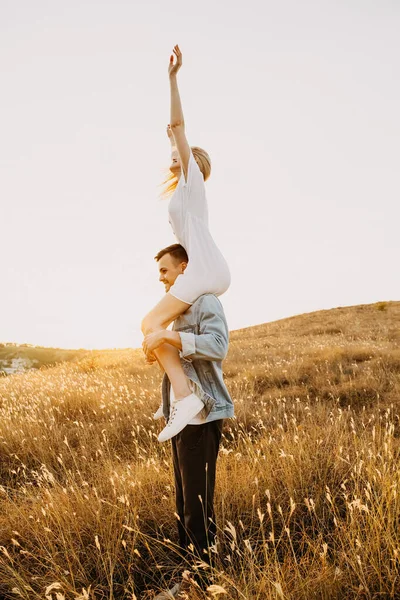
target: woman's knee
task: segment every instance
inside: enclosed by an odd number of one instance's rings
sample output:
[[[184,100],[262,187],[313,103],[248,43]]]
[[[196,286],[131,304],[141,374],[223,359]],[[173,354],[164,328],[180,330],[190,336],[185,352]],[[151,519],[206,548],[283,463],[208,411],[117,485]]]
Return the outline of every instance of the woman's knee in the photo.
[[[141,330],[143,334],[143,335],[147,335],[155,331],[158,331],[162,329],[165,329],[160,323],[156,321],[157,320],[148,316],[147,316],[142,320],[141,325]]]
[[[147,317],[144,317],[141,322],[141,330],[143,334],[143,335],[147,335],[149,333],[148,328],[149,330],[150,323]]]

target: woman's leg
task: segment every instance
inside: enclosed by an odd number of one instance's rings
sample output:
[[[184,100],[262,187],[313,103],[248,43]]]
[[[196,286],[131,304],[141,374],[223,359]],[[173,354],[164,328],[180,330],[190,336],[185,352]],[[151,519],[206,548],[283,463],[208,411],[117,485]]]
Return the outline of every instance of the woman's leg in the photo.
[[[192,393],[188,383],[188,380],[182,368],[178,349],[166,343],[153,351],[157,360],[167,374],[172,386],[176,400],[180,400]],[[142,321],[141,326],[142,333],[146,335],[154,331],[167,328],[177,317],[185,312],[191,305],[182,301],[167,293],[160,301],[146,316]]]

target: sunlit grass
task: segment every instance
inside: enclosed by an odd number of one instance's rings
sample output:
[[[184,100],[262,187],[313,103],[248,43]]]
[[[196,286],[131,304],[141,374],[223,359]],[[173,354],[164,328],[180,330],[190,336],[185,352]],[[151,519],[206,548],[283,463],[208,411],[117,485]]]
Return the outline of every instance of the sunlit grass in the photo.
[[[224,367],[227,385],[235,404],[236,418],[226,420],[217,467],[215,499],[218,541],[210,551],[215,555],[214,584],[206,593],[195,589],[191,598],[294,599],[397,598],[399,593],[400,513],[399,503],[400,303],[389,302],[304,315],[231,333],[231,345]],[[177,543],[174,490],[170,443],[160,444],[156,438],[163,424],[151,418],[160,401],[161,374],[156,366],[145,366],[140,350],[90,353],[83,360],[0,378],[0,597],[29,599],[150,598],[182,571]],[[192,574],[199,562],[187,561],[184,565]]]

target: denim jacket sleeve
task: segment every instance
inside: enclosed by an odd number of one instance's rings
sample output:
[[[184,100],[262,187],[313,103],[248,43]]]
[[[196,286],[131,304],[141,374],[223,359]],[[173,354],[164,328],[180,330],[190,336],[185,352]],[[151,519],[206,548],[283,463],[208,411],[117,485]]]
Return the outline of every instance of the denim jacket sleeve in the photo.
[[[222,361],[227,355],[229,343],[229,332],[223,309],[217,297],[210,294],[201,299],[198,312],[199,335],[191,332],[179,331],[182,345],[182,349],[179,353],[180,357],[190,361],[195,360]]]

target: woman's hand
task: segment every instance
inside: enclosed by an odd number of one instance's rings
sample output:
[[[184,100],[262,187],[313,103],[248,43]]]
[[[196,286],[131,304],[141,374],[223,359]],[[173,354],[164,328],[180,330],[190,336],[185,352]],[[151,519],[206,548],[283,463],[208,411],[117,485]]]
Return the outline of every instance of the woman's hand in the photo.
[[[167,129],[167,134],[172,146],[176,145],[175,144],[175,142],[174,138],[170,124],[168,124]]]
[[[180,50],[178,45],[175,45],[173,51],[175,54],[176,58],[176,62],[174,64],[174,59],[173,55],[170,56],[170,60],[168,72],[169,73],[169,77],[176,76],[179,70],[182,65],[182,54]]]

